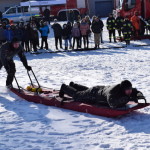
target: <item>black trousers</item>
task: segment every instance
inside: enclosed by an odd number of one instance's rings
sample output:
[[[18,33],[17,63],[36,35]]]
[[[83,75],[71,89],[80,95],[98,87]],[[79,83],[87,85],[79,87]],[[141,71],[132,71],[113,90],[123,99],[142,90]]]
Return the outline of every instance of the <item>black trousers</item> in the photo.
[[[86,47],[86,44],[88,49],[89,44],[89,36],[87,35],[83,35],[82,38],[83,38],[84,48]]]
[[[37,47],[38,43],[37,40],[31,40],[31,42],[33,46],[33,50],[36,51],[37,51]]]
[[[48,49],[48,45],[47,38],[49,37],[44,36],[40,37],[42,38],[41,45],[41,49],[43,49],[43,46],[45,42],[45,48]]]
[[[4,66],[8,75],[7,74],[6,86],[11,85],[13,81],[15,73],[16,73],[16,69],[15,64],[13,60],[11,60],[7,62],[8,64],[8,66]],[[1,69],[3,65],[0,61],[0,69]]]
[[[116,37],[115,30],[109,30],[109,38],[111,42],[111,37],[113,36],[114,41],[116,41]]]
[[[24,41],[25,45],[24,43],[25,49],[25,51],[28,52],[30,51],[29,42],[30,41]]]
[[[57,49],[58,47],[58,40],[61,48],[62,46],[62,37],[55,37],[55,45]]]
[[[73,49],[75,45],[75,43],[76,41],[77,49],[80,47],[79,42],[80,38],[79,40],[79,37],[73,37]]]
[[[97,99],[96,101],[96,94],[94,94],[98,91],[95,91],[95,88],[88,88],[88,87],[77,84],[73,84],[72,86],[64,85],[61,87],[61,91],[63,91],[63,92],[71,97],[73,97],[74,101],[80,102],[93,104],[96,103]]]

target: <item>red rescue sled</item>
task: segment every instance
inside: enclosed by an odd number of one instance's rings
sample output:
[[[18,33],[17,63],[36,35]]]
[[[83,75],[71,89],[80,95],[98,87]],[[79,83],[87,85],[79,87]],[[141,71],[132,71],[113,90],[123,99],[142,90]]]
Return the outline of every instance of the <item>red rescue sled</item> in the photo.
[[[21,89],[19,90],[15,88],[12,88],[11,91],[20,97],[30,102],[32,102],[46,105],[50,106],[54,106],[58,107],[75,111],[92,114],[95,115],[107,117],[116,117],[130,113],[136,110],[141,109],[150,105],[149,103],[128,103],[126,107],[118,109],[113,109],[107,106],[99,106],[82,103],[78,102],[74,102],[71,98],[67,97],[69,99],[68,101],[64,101],[62,106],[61,100],[62,100],[58,95],[59,91],[57,91],[50,89],[43,89],[43,93],[38,94],[37,92],[31,92],[24,89]]]

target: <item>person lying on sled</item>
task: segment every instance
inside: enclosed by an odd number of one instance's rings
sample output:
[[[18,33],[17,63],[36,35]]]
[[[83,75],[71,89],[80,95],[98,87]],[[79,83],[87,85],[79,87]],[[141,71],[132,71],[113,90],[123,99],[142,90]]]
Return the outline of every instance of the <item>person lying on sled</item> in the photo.
[[[124,80],[119,84],[112,86],[96,86],[91,88],[70,82],[69,86],[65,84],[62,84],[59,95],[62,99],[64,96],[64,94],[66,94],[73,98],[74,101],[79,102],[94,104],[104,104],[108,105],[112,108],[116,108],[125,106],[129,101],[133,101],[137,103],[138,103],[138,99],[143,99],[145,98],[142,93],[135,88],[132,88],[132,85],[130,81],[126,80]]]

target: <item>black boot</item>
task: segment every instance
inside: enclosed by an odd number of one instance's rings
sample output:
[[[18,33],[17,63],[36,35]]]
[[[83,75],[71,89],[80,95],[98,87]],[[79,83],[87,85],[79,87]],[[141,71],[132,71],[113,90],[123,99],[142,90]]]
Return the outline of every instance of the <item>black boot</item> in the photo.
[[[66,84],[62,84],[61,89],[60,87],[59,97],[63,98],[64,97],[64,93],[63,88],[65,85]]]
[[[97,49],[97,46],[96,43],[94,49]]]
[[[64,94],[66,94],[71,97],[72,97],[76,94],[77,90],[70,86],[65,85],[67,84],[62,84],[59,94],[59,95],[62,99],[64,96]]]

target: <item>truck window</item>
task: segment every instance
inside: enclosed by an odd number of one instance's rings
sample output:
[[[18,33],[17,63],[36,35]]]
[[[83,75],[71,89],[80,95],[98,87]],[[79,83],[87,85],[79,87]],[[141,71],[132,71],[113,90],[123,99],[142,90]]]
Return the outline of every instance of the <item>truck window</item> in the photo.
[[[22,7],[18,7],[18,9],[17,7],[18,13],[22,13]]]
[[[23,12],[28,12],[28,8],[30,7],[26,6],[24,7],[23,8]]]
[[[136,4],[136,0],[126,0],[125,2],[125,6],[124,6],[126,11],[128,11],[133,8],[134,8]]]
[[[6,14],[12,14],[16,13],[16,8],[10,8],[7,12]]]

